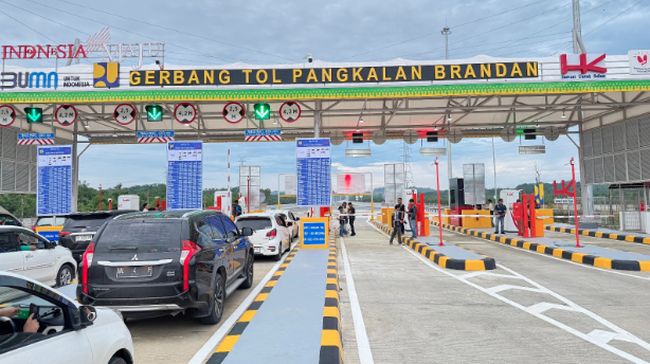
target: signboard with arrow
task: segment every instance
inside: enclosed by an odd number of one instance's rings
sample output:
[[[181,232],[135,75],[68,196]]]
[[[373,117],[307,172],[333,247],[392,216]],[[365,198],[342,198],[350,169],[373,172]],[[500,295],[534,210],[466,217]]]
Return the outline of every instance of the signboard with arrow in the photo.
[[[254,118],[257,120],[261,121],[270,119],[271,113],[271,109],[269,104],[267,103],[258,103],[254,104]]]
[[[146,104],[145,109],[147,116],[147,121],[153,121],[155,122],[162,121],[163,117],[163,110],[161,105],[147,105]]]
[[[42,108],[32,107],[25,107],[24,110],[26,117],[27,122],[30,123],[42,123],[43,121],[43,112]]]

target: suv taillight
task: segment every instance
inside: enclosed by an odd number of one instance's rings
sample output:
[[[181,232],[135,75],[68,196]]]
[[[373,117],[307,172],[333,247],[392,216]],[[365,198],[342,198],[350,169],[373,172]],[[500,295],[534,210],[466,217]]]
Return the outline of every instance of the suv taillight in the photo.
[[[197,244],[189,240],[182,240],[182,248],[180,258],[180,262],[183,266],[183,291],[187,291],[189,288],[189,267],[191,258],[201,249]]]
[[[275,229],[273,229],[268,232],[267,232],[266,236],[271,239],[271,238],[275,238],[277,235],[277,229],[273,228]]]
[[[60,231],[58,234],[59,238],[70,235],[72,233],[64,231]]]
[[[82,289],[83,293],[88,294],[89,290],[88,289],[88,271],[93,259],[95,243],[94,242],[90,242],[82,256]]]

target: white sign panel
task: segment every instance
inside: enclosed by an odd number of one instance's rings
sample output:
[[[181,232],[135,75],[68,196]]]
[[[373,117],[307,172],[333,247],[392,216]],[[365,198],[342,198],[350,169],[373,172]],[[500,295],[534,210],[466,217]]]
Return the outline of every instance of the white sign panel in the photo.
[[[628,52],[630,71],[631,74],[635,74],[650,75],[650,50],[633,50]]]
[[[338,174],[336,179],[337,183],[336,192],[337,194],[354,195],[359,195],[365,193],[366,191],[365,175],[360,173],[347,173],[343,174]]]

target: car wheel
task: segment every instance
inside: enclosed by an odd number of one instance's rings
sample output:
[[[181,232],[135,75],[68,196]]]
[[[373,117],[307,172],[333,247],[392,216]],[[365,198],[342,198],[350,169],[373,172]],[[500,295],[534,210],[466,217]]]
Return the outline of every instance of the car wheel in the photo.
[[[123,358],[119,356],[114,356],[109,360],[108,364],[127,364],[127,361]]]
[[[211,310],[210,314],[206,317],[200,318],[200,322],[204,324],[210,324],[210,325],[218,323],[220,321],[223,314],[225,301],[225,280],[223,275],[218,274],[215,284],[213,295],[210,301]]]
[[[74,278],[73,268],[69,265],[65,263],[59,270],[56,277],[56,287],[61,287],[70,284]]]
[[[248,254],[248,257],[246,262],[245,271],[245,281],[238,287],[242,289],[247,289],[251,287],[252,287],[253,283],[254,273],[254,259],[252,254]]]
[[[273,259],[276,261],[282,260],[281,259],[283,252],[282,247],[283,243],[281,241],[278,245],[277,250],[277,254],[273,256]]]

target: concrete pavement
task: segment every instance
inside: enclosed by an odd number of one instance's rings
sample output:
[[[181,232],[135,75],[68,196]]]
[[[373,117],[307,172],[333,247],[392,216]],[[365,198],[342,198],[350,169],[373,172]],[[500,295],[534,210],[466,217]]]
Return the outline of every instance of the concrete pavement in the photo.
[[[496,271],[471,273],[443,270],[404,248],[388,245],[387,238],[368,225],[359,222],[357,236],[343,239],[347,249],[349,261],[374,360],[378,363],[427,362],[507,362],[530,363],[542,362],[565,363],[589,362],[610,363],[650,360],[647,328],[650,320],[645,313],[650,306],[649,274],[620,275],[533,254],[488,242],[446,232],[444,238],[458,246],[495,258],[499,264]],[[341,297],[347,363],[357,362],[356,352],[349,347],[355,344],[354,326],[350,323],[349,298],[344,288]],[[625,336],[634,343],[608,339]]]

